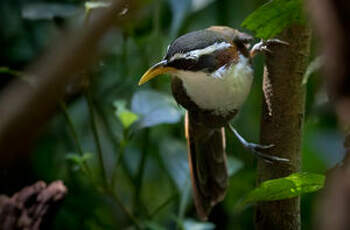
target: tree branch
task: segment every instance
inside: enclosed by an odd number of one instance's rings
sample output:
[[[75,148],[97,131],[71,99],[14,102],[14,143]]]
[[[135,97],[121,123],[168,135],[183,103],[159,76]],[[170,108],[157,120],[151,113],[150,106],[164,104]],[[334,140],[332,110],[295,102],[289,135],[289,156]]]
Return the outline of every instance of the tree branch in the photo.
[[[42,181],[40,181],[32,185],[24,188],[15,194],[10,198],[6,196],[0,196],[0,229],[6,230],[21,229],[29,229],[36,230],[49,228],[54,215],[58,209],[60,203],[65,197],[67,193],[67,188],[63,185],[62,181],[57,181],[53,182],[49,185]]]
[[[286,29],[279,37],[280,40],[288,42],[290,46],[282,46],[276,44],[269,48],[272,52],[266,54],[266,64],[264,72],[263,88],[265,99],[263,103],[262,119],[261,124],[261,143],[265,145],[272,144],[276,146],[268,150],[268,154],[289,159],[289,163],[281,162],[274,162],[270,164],[260,160],[258,162],[258,169],[257,182],[260,183],[266,180],[287,176],[292,173],[299,172],[301,165],[301,147],[303,123],[304,119],[305,95],[305,88],[302,83],[302,79],[307,65],[307,59],[309,52],[311,34],[310,29],[304,26],[294,25]],[[267,229],[272,230],[277,229],[292,230],[296,230],[300,229],[300,198],[295,198],[286,200],[269,202],[262,202],[258,204],[256,211],[256,229]]]
[[[69,33],[62,34],[61,38],[57,40],[53,47],[41,59],[38,63],[25,73],[31,84],[26,83],[20,80],[16,80],[3,91],[0,98],[0,166],[8,167],[10,163],[12,163],[22,154],[26,152],[26,148],[33,141],[33,137],[37,135],[38,131],[54,112],[59,100],[63,97],[67,84],[73,79],[79,77],[79,72],[83,70],[96,59],[98,51],[98,43],[109,30],[112,27],[118,25],[125,25],[136,12],[136,6],[135,1],[113,0],[111,6],[101,11],[91,23],[80,28],[73,30]],[[128,7],[128,11],[126,15],[118,14],[126,7]]]

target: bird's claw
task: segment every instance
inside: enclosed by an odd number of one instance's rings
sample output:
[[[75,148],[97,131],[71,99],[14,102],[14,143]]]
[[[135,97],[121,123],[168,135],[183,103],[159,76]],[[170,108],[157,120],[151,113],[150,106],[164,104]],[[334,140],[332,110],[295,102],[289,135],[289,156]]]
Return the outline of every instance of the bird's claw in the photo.
[[[289,162],[289,159],[283,158],[276,156],[274,156],[260,152],[259,149],[264,150],[269,149],[275,146],[275,145],[272,144],[268,145],[263,145],[252,143],[248,143],[246,146],[246,148],[256,155],[258,157],[265,161],[266,163],[270,163],[271,164],[274,162]]]
[[[281,44],[282,45],[289,46],[290,44],[288,42],[280,40],[281,39],[269,39],[266,41],[262,41],[264,42],[262,43],[266,42],[265,43],[266,46],[277,45]]]
[[[254,45],[250,51],[250,56],[253,57],[258,53],[261,52],[268,53],[272,53],[272,51],[268,48],[274,45],[283,45],[288,46],[289,44],[290,43],[277,39],[269,39],[267,40],[262,40]]]
[[[258,157],[262,159],[266,162],[268,163],[272,163],[277,161],[282,162],[289,162],[289,159],[274,156],[260,152],[259,150],[264,150],[269,149],[275,146],[274,144],[264,145],[262,145],[254,143],[249,142],[244,139],[232,125],[229,122],[228,127],[237,138],[244,147],[248,150],[253,153]]]
[[[261,149],[269,149],[275,146],[275,145],[272,144],[268,145],[262,145],[254,143],[248,143],[248,147],[251,151],[253,148],[254,150]]]

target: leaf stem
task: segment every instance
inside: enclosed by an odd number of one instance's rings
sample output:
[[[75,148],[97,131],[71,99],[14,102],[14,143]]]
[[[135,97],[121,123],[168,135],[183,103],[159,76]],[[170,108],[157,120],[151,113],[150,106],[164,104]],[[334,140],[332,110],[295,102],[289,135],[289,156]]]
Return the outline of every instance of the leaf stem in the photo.
[[[114,190],[106,188],[108,189],[106,191],[110,196],[121,209],[126,215],[134,224],[137,229],[142,229],[141,225],[135,216],[125,207],[123,203],[120,199],[118,195]]]
[[[167,199],[160,205],[150,214],[150,218],[152,218],[156,215],[163,209],[173,201],[177,196],[177,194],[174,194]]]
[[[134,224],[135,225],[137,229],[141,229],[141,225],[140,224],[134,215],[126,208],[116,192],[110,187],[108,182],[107,179],[104,165],[103,160],[103,155],[101,145],[98,134],[98,132],[95,120],[94,108],[94,104],[92,99],[91,90],[86,90],[85,95],[88,105],[90,116],[90,121],[92,128],[95,141],[97,150],[98,153],[100,166],[102,170],[103,175],[102,173],[104,184],[104,190],[107,194],[111,195],[110,196],[121,209]]]
[[[143,149],[144,151],[142,155],[141,154],[141,159],[139,165],[137,173],[135,180],[136,180],[136,186],[135,193],[134,206],[136,207],[141,201],[141,195],[142,185],[144,173],[145,165],[148,153],[147,148],[149,140],[149,130],[147,127],[145,130],[144,144]]]
[[[84,95],[86,99],[89,111],[90,117],[90,122],[97,151],[100,165],[103,183],[106,189],[107,187],[108,189],[108,182],[106,174],[106,170],[104,164],[103,155],[100,140],[97,129],[94,111],[94,105],[90,89],[87,89],[84,93]]]
[[[122,167],[126,174],[126,175],[132,184],[132,185],[136,185],[134,183],[134,178],[130,170],[126,165],[124,161],[123,154],[124,156],[123,152],[125,151],[125,146],[118,146],[123,144],[117,142],[118,138],[114,133],[111,127],[111,123],[108,121],[107,114],[108,111],[105,112],[105,111],[101,104],[99,103],[95,105],[98,113],[101,118],[102,124],[103,124],[106,131],[107,136],[112,144],[113,144],[113,148],[115,149],[116,155],[118,155],[116,162],[116,167],[118,166],[120,161]],[[112,184],[115,177],[116,176],[112,176]],[[118,147],[119,149],[120,147],[119,154],[117,154]],[[122,141],[123,140],[119,141],[122,142]]]
[[[186,182],[181,193],[181,197],[180,204],[177,221],[177,225],[176,229],[179,230],[179,229],[183,229],[183,227],[182,225],[186,209],[186,207],[188,203],[190,198],[191,186],[190,181],[188,180],[186,180]]]
[[[67,123],[69,128],[78,152],[81,157],[82,155],[83,157],[84,153],[80,142],[74,125],[70,115],[69,115],[67,107],[63,100],[59,101],[59,104],[63,113],[65,119]],[[91,172],[89,168],[89,167],[85,161],[82,162],[82,163],[85,170],[89,177],[91,177]]]

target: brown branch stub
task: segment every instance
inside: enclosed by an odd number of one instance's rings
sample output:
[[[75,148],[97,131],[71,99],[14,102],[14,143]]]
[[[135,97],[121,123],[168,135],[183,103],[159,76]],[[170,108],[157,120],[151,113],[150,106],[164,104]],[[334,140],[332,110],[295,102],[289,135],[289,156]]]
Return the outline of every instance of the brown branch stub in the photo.
[[[34,230],[45,229],[50,223],[53,216],[56,212],[60,203],[65,197],[67,193],[67,189],[61,181],[57,181],[53,182],[47,186],[45,182],[40,181],[32,185],[24,188],[15,194],[10,198],[3,195],[0,196],[0,229],[7,230]]]
[[[311,32],[307,26],[293,25],[285,30],[279,37],[279,39],[289,43],[289,46],[276,45],[268,48],[273,52],[266,54],[266,64],[264,72],[263,88],[265,99],[263,103],[263,111],[261,125],[261,135],[260,139],[262,144],[273,144],[276,146],[268,151],[269,154],[290,159],[289,163],[277,162],[269,164],[261,160],[258,163],[258,183],[267,180],[287,176],[300,170],[301,164],[301,148],[305,101],[305,88],[302,83],[303,75],[307,66],[307,59],[309,55]],[[300,229],[300,198],[295,198],[281,201],[267,202],[262,202],[258,204],[256,211],[256,229],[267,229],[272,230],[277,229],[296,230]]]

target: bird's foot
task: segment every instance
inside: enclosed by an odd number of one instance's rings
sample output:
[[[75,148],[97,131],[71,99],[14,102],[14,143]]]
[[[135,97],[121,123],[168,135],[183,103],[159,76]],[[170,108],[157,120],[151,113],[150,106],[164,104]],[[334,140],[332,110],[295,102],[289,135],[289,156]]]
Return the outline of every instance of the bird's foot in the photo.
[[[262,145],[248,142],[242,145],[248,150],[267,163],[280,162],[289,162],[289,159],[283,158],[280,157],[267,154],[261,152],[261,150],[265,150],[274,147],[274,145],[273,144],[267,145]]]
[[[273,144],[267,145],[262,145],[254,143],[249,142],[245,140],[231,124],[228,124],[229,129],[230,129],[235,136],[236,136],[239,141],[244,147],[245,148],[263,160],[268,163],[279,162],[289,162],[289,159],[279,157],[270,155],[268,154],[262,153],[261,150],[265,150],[274,147],[274,145]]]
[[[273,45],[283,45],[288,46],[289,44],[290,43],[277,39],[270,39],[266,40],[262,40],[254,45],[251,49],[250,51],[250,55],[252,58],[257,54],[261,52],[266,53],[272,53],[272,51],[268,48],[271,47]]]

